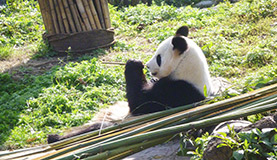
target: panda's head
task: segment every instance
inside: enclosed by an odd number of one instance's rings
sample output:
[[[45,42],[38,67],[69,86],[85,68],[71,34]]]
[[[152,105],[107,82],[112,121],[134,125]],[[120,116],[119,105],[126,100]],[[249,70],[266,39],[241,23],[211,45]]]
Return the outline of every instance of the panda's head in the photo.
[[[176,35],[169,38],[165,40],[159,45],[155,54],[146,64],[147,68],[148,68],[152,75],[160,79],[169,75],[175,70],[184,55],[189,48],[187,43],[186,38],[188,35],[188,27],[184,26],[177,30]]]

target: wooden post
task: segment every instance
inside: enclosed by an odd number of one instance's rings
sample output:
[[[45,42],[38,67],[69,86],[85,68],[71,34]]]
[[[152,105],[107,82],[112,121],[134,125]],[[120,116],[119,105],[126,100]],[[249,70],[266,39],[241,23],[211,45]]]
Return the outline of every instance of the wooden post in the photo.
[[[104,20],[103,16],[102,9],[101,5],[100,0],[94,0],[94,1],[98,15],[101,25],[103,29],[106,29]]]
[[[61,33],[65,33],[65,31],[63,23],[61,14],[59,6],[57,0],[53,0],[54,2],[54,4],[56,11],[58,19],[59,26],[60,30]]]
[[[82,31],[81,24],[79,21],[77,14],[78,14],[80,13],[76,12],[76,9],[75,9],[73,0],[68,0],[69,2],[70,9],[73,17],[74,22],[76,26],[77,31],[80,32]]]
[[[97,12],[93,3],[92,0],[88,0],[90,8],[92,12],[93,17],[95,21],[97,28],[98,29],[102,29],[99,18],[97,14]]]
[[[53,0],[51,0],[49,1],[51,13],[54,26],[55,30],[55,33],[58,34],[60,33],[60,29],[58,23],[57,16],[55,11],[54,4]]]
[[[66,16],[65,9],[64,11],[62,0],[58,0],[58,4],[60,8],[62,19],[63,23],[65,27],[66,33],[70,33],[70,29],[68,21]]]
[[[77,14],[78,20],[81,25],[82,31],[87,31],[86,27],[82,18],[81,17],[80,12],[79,12],[77,4],[75,4],[74,7]]]
[[[84,7],[88,17],[88,19],[92,28],[93,29],[97,29],[95,22],[93,17],[92,12],[89,5],[88,0],[82,0],[83,2]]]
[[[67,0],[62,0],[63,2],[64,7],[67,17],[68,20],[70,25],[71,30],[74,34],[76,31],[76,29],[73,21],[72,14],[71,14]]]
[[[101,0],[101,4],[104,18],[105,24],[106,29],[111,28],[111,25],[109,11],[108,4],[107,0]]]
[[[82,2],[82,0],[76,0],[79,11],[84,22],[86,27],[86,30],[92,30],[92,27],[90,25],[86,12],[84,6]]]
[[[45,28],[48,32],[49,34],[53,34],[55,33],[53,24],[52,23],[52,19],[50,14],[51,12],[50,13],[50,8],[48,2],[49,1],[39,0],[39,4],[40,6],[43,19],[45,27]]]

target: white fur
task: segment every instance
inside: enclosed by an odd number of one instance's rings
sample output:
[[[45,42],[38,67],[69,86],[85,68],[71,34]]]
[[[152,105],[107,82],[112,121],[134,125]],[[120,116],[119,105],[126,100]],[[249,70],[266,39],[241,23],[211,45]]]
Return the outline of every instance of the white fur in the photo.
[[[211,80],[206,59],[200,47],[194,42],[190,38],[184,37],[188,45],[188,49],[183,53],[179,55],[176,50],[173,50],[172,40],[173,36],[165,40],[159,45],[155,54],[146,64],[152,74],[156,73],[155,77],[160,78],[158,79],[168,76],[175,80],[185,80],[191,83],[203,93],[204,93],[204,84],[207,88],[207,93],[209,96],[212,92]],[[161,56],[161,67],[159,67],[156,61],[156,57],[160,54]]]

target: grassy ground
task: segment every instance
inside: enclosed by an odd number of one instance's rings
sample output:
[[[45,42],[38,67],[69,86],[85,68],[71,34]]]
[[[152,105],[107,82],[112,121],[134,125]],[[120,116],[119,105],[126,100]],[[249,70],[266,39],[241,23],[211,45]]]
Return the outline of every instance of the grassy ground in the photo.
[[[117,43],[107,50],[100,49],[84,55],[75,56],[72,54],[60,57],[43,42],[42,37],[44,30],[37,2],[33,1],[23,1],[13,2],[10,6],[1,6],[0,27],[0,66],[1,70],[0,77],[0,149],[21,148],[46,143],[46,136],[50,133],[59,133],[68,128],[80,125],[88,121],[99,108],[104,107],[119,100],[125,100],[125,85],[122,66],[104,65],[99,61],[111,61],[124,62],[128,59],[139,59],[145,62],[153,55],[158,44],[169,36],[173,35],[177,28],[183,25],[190,26],[190,38],[194,39],[202,48],[209,63],[212,76],[222,76],[234,83],[234,87],[243,93],[261,87],[266,83],[273,80],[277,77],[277,9],[277,2],[273,0],[242,0],[241,2],[233,4],[226,2],[212,8],[200,10],[189,6],[185,8],[176,8],[172,6],[151,6],[139,5],[135,7],[123,8],[119,10],[110,5],[112,26],[115,30]],[[225,99],[234,95],[226,94]]]

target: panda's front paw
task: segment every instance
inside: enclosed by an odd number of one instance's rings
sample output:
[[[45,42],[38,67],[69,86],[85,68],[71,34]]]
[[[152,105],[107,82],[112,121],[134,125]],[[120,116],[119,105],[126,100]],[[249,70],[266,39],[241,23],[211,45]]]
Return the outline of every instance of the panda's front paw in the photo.
[[[131,60],[128,60],[125,66],[125,69],[137,69],[141,70],[145,67],[144,66],[142,62],[138,60],[134,60],[130,59]]]

